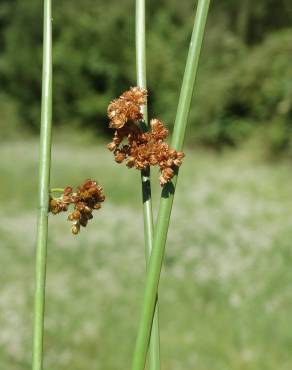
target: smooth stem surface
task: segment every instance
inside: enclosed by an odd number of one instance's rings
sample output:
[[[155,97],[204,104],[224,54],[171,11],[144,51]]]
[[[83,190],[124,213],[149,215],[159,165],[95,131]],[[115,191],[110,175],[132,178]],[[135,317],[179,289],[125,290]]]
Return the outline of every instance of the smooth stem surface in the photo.
[[[162,191],[152,253],[149,262],[141,316],[138,331],[133,359],[132,370],[143,370],[145,366],[147,351],[150,335],[158,288],[166,241],[177,178],[177,173],[171,182],[166,184]],[[187,59],[179,101],[175,123],[172,143],[172,147],[180,152],[183,148],[186,128],[197,70],[200,53],[209,6],[211,0],[199,0],[194,25],[192,36]]]
[[[146,58],[145,35],[145,0],[136,0],[136,58],[137,80],[137,85],[142,88],[147,89],[146,72]],[[148,264],[150,257],[153,244],[153,238],[154,234],[153,229],[153,218],[151,194],[150,171],[149,166],[147,169],[141,172],[142,193],[143,201],[144,234],[145,244],[145,250],[146,264]],[[160,345],[159,328],[158,305],[156,304],[152,327],[149,351],[149,370],[160,370]],[[144,121],[148,124],[147,104],[143,108]]]
[[[51,136],[52,96],[52,37],[51,14],[51,0],[44,0],[44,25],[43,48],[43,64],[42,87],[41,127],[39,161],[39,186],[38,209],[37,241],[36,252],[35,298],[34,317],[33,348],[32,370],[42,370],[43,366],[43,347],[44,325],[45,291],[46,269],[46,258],[48,230],[48,212],[49,190],[50,172],[51,150]]]

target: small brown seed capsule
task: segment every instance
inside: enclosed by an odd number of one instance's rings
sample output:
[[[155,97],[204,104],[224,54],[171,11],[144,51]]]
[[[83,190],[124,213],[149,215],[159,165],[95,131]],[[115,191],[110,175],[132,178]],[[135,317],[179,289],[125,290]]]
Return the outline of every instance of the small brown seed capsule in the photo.
[[[74,223],[71,229],[73,235],[77,235],[79,233],[80,229],[80,224],[78,223],[75,224]]]
[[[116,148],[116,144],[113,142],[112,142],[108,144],[107,147],[110,151],[112,151]]]
[[[86,206],[85,205],[84,212],[87,214],[91,214],[92,213],[92,209],[90,207]]]
[[[135,161],[134,157],[130,157],[132,156],[128,157],[127,164],[126,162],[127,167],[132,168],[134,166],[135,162]]]
[[[178,167],[182,164],[182,160],[178,159],[176,159],[173,161],[176,166]]]
[[[68,216],[68,220],[70,221],[74,221],[74,218],[71,212]]]
[[[81,218],[80,223],[81,226],[86,227],[87,223],[88,223],[88,219],[86,218]]]
[[[169,156],[174,159],[175,157],[176,159],[177,154],[176,150],[172,149],[170,149],[169,152]]]
[[[167,181],[162,174],[161,176],[160,174],[159,181],[161,186],[165,185],[167,182]]]
[[[101,194],[100,194],[98,198],[99,203],[100,202],[103,202],[105,199],[105,195]]]
[[[183,159],[185,156],[184,152],[177,152],[177,158],[179,159]]]
[[[67,196],[71,194],[73,190],[72,187],[68,186],[64,189],[63,195],[64,193],[64,196]]]
[[[174,171],[170,168],[165,168],[162,173],[165,178],[168,179],[172,178],[174,173]]]
[[[76,210],[74,211],[73,211],[71,215],[72,215],[73,220],[79,220],[81,216],[81,215],[80,211]]]
[[[120,153],[115,154],[115,161],[118,163],[122,163],[124,160],[126,156],[124,153],[118,152]]]

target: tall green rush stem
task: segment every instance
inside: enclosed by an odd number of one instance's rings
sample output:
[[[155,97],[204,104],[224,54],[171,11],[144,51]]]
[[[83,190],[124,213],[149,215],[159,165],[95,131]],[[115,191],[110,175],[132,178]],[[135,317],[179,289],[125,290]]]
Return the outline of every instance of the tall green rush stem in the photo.
[[[39,186],[38,209],[37,240],[36,252],[35,293],[34,320],[33,347],[32,370],[42,370],[43,366],[43,347],[44,325],[45,291],[46,269],[47,240],[48,234],[48,212],[49,192],[50,172],[51,150],[51,135],[52,97],[52,37],[51,0],[44,0],[43,57],[42,92],[41,121],[40,147],[39,156]]]
[[[143,370],[145,366],[147,351],[151,330],[152,321],[154,312],[162,264],[164,255],[168,229],[178,173],[177,173],[171,182],[166,184],[162,190],[156,227],[155,232],[153,248],[148,266],[148,270],[144,295],[142,310],[133,358],[132,370]],[[172,143],[172,147],[179,152],[183,149],[183,145],[190,107],[199,60],[200,53],[209,6],[211,0],[199,0],[194,25],[192,36],[185,69],[175,122]]]
[[[136,56],[137,78],[137,85],[142,88],[147,89],[146,76],[146,58],[145,35],[145,0],[136,0]],[[145,248],[146,264],[148,264],[150,257],[153,244],[153,218],[151,194],[150,173],[150,169],[149,167],[141,172],[141,179],[143,203],[144,228]],[[150,370],[160,370],[160,349],[159,326],[158,306],[156,298],[156,304],[152,326],[149,350],[149,366]],[[144,121],[148,124],[147,104],[143,108]]]

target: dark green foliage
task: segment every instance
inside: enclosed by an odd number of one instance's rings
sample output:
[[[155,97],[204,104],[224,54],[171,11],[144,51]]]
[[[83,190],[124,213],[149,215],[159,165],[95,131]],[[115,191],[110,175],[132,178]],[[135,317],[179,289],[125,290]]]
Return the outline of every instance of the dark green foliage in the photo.
[[[275,33],[269,37],[258,47],[251,49],[246,49],[237,61],[235,66],[232,70],[223,68],[219,71],[212,71],[207,88],[202,85],[197,98],[200,108],[197,113],[197,119],[200,123],[196,132],[198,139],[210,145],[222,145],[226,144],[235,145],[239,143],[256,129],[263,128],[262,135],[269,148],[277,152],[288,148],[291,140],[292,116],[292,70],[291,66],[292,44],[292,29]],[[200,84],[207,80],[206,74],[202,73]]]
[[[134,9],[130,1],[123,2],[123,7],[107,2],[95,2],[91,0],[80,1],[76,0],[69,2],[61,1],[54,4],[54,45],[53,49],[54,69],[54,123],[89,123],[96,124],[104,118],[107,104],[118,92],[130,83],[135,75],[134,68],[134,51],[130,47],[133,43],[133,34],[129,31],[134,28],[129,19],[124,17],[124,12],[131,14]],[[42,18],[41,2],[34,0],[27,2],[18,1],[9,26],[4,29],[5,49],[5,58],[2,70],[7,91],[15,97],[25,122],[34,127],[39,126],[39,109],[41,74]]]
[[[226,144],[236,146],[263,127],[261,136],[269,149],[278,153],[289,149],[291,134],[291,61],[292,29],[287,29],[292,23],[292,0],[261,0],[255,3],[250,0],[225,0],[219,2],[213,1],[209,18],[193,107],[191,111],[191,126],[188,138],[198,143],[218,147]],[[54,103],[53,112],[54,124],[106,129],[106,110],[108,102],[130,86],[134,86],[136,78],[134,40],[134,4],[131,0],[116,1],[73,0],[69,2],[61,0],[53,4],[54,24]],[[42,1],[2,0],[0,4],[0,44],[2,56],[0,60],[0,83],[9,105],[14,104],[13,119],[17,116],[28,127],[38,130],[40,115],[42,24]],[[192,24],[192,15],[196,4],[190,0],[183,1],[178,4],[175,0],[151,1],[147,1],[147,37],[148,81],[150,92],[150,116],[160,116],[171,129],[173,124]],[[9,117],[11,110],[5,113],[5,102],[1,116]]]

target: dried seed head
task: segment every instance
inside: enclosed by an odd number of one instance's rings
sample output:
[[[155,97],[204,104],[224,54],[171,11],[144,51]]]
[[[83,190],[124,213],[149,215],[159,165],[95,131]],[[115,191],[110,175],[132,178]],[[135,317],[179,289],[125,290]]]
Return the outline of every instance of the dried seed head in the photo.
[[[128,91],[124,92],[118,99],[113,100],[110,104],[108,108],[108,117],[110,121],[109,127],[116,129],[120,129],[129,121],[135,121],[143,119],[143,115],[141,112],[141,107],[146,104],[147,91],[139,88],[140,87],[133,87]]]
[[[155,136],[156,140],[161,140],[165,139],[168,135],[168,130],[166,129],[161,121],[157,119],[152,119],[150,122],[152,133]]]
[[[74,204],[74,209],[68,216],[68,220],[73,222],[72,228],[72,232],[74,235],[78,234],[80,230],[80,226],[86,227],[88,220],[93,218],[92,211],[96,210],[101,208],[101,204],[105,199],[102,188],[98,185],[96,181],[90,179],[86,179],[81,185],[77,187],[77,191],[73,193],[73,189],[70,187],[66,187],[61,197],[56,199],[50,198],[50,210],[54,215],[63,211],[67,211],[70,204]]]
[[[124,92],[121,96],[121,98],[134,103],[140,106],[145,105],[147,96],[147,90],[143,89],[142,89],[139,87],[131,87],[129,91]]]
[[[150,122],[150,132],[143,132],[135,122],[143,118],[141,111],[142,105],[146,103],[147,92],[137,87],[134,87],[124,93],[110,104],[108,110],[108,115],[111,121],[109,126],[116,129],[114,134],[113,141],[108,145],[108,149],[113,152],[116,162],[121,163],[125,161],[128,168],[134,167],[139,170],[152,166],[158,165],[161,171],[160,184],[163,185],[172,179],[174,173],[173,169],[181,165],[185,153],[170,148],[168,144],[164,142],[168,135],[168,131],[160,119],[152,119]],[[123,140],[127,140],[127,144],[123,144]]]

